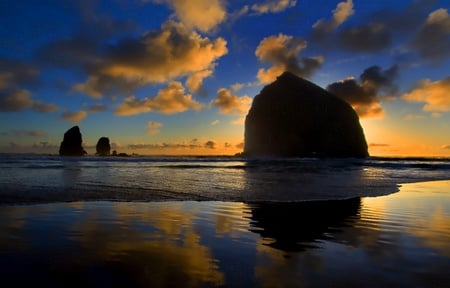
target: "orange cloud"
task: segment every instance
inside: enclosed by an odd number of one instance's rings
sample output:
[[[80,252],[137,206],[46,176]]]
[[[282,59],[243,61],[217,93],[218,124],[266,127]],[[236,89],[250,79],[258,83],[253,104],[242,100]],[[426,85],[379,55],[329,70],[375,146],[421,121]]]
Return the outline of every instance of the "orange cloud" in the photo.
[[[127,116],[139,114],[153,111],[165,114],[172,114],[184,112],[190,109],[195,110],[200,110],[204,105],[194,100],[190,94],[185,94],[184,88],[180,82],[173,81],[167,87],[159,91],[157,96],[153,98],[145,98],[141,100],[136,98],[135,96],[129,96],[115,109],[115,114],[121,116]]]
[[[269,0],[262,4],[253,4],[251,7],[252,10],[260,14],[271,13],[276,13],[281,12],[291,7],[295,6],[297,1],[295,0]]]
[[[258,70],[257,79],[263,84],[269,83],[275,80],[275,78],[287,70],[301,77],[310,77],[314,71],[320,67],[324,60],[322,56],[303,58],[299,56],[300,52],[307,47],[307,42],[300,37],[296,37],[285,35],[281,33],[276,36],[270,36],[262,40],[256,49],[255,54],[261,62],[267,62],[272,63],[273,66],[267,69],[262,68]]]
[[[323,18],[319,20],[313,25],[314,33],[324,34],[330,32],[335,29],[348,19],[354,13],[352,0],[348,0],[345,2],[341,2],[337,5],[335,10],[333,10],[333,14],[332,19],[328,21]]]
[[[88,114],[86,111],[82,110],[74,112],[67,111],[63,113],[62,112],[61,119],[70,121],[71,122],[74,124],[76,124],[80,122],[86,118]]]
[[[110,94],[114,95],[129,94],[141,87],[153,83],[163,83],[178,77],[188,77],[190,88],[198,89],[203,78],[209,76],[213,70],[217,59],[229,52],[226,47],[227,43],[223,38],[218,38],[212,41],[206,37],[202,37],[197,33],[188,29],[181,23],[169,21],[163,24],[161,30],[149,31],[139,38],[130,38],[121,40],[115,45],[110,46],[104,55],[98,55],[95,62],[85,66],[89,76],[87,82],[74,85],[73,89],[86,94],[94,98],[99,98],[104,94]]]
[[[147,134],[151,135],[152,136],[157,134],[161,131],[158,129],[163,126],[163,124],[159,122],[158,122],[151,121],[147,123]]]
[[[202,92],[203,88],[202,83],[203,83],[203,79],[208,77],[213,74],[213,70],[209,69],[201,71],[198,71],[193,73],[187,78],[186,83],[187,88],[192,92],[197,93],[198,93]]]
[[[450,111],[450,75],[449,77],[433,82],[428,79],[421,80],[417,83],[415,88],[408,92],[402,95],[402,99],[412,102],[426,103],[423,107],[423,111],[430,112],[445,112]]]
[[[246,96],[239,97],[233,94],[228,89],[222,88],[217,91],[217,98],[211,102],[213,105],[219,108],[220,113],[224,114],[243,115],[247,113],[250,107],[252,100],[250,97]]]
[[[227,15],[224,6],[224,1],[218,0],[192,0],[188,1],[182,0],[165,0],[175,11],[176,17],[187,27],[197,29],[203,32],[208,32],[224,21]],[[162,2],[161,0],[156,2]]]

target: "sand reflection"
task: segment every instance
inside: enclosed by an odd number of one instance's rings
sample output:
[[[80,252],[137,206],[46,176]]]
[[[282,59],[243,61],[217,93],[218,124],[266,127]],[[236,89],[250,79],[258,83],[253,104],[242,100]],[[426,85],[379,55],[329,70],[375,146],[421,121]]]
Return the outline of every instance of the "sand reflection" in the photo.
[[[4,285],[25,285],[53,287],[88,287],[99,286],[138,287],[259,286],[265,287],[328,286],[332,283],[334,287],[365,286],[369,283],[392,286],[440,286],[450,281],[450,237],[450,181],[402,185],[399,192],[387,196],[320,202],[286,203],[198,202],[190,201],[152,202],[83,202],[4,206],[0,210],[0,274]]]

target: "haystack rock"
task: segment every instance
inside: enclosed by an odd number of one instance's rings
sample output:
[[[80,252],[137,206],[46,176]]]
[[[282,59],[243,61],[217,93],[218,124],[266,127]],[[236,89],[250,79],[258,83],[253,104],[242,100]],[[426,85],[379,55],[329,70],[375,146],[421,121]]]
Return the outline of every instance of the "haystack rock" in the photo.
[[[260,93],[254,99],[250,110],[245,121],[245,138],[244,155],[250,157],[368,157],[368,149],[364,134],[357,115],[351,106],[346,102],[318,86],[289,72],[285,72],[274,82],[264,87]]]
[[[96,147],[96,155],[103,156],[108,156],[112,153],[110,152],[111,148],[110,141],[108,137],[101,137],[98,141]]]
[[[79,126],[75,126],[65,132],[63,140],[61,143],[59,151],[59,155],[62,156],[82,156],[88,153],[83,149],[82,144],[82,136],[80,132]]]

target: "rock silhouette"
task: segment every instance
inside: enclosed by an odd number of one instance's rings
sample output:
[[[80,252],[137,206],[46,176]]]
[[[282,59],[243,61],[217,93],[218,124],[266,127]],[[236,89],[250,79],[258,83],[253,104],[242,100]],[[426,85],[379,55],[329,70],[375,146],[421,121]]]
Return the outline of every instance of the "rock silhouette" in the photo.
[[[82,156],[88,153],[83,149],[82,144],[82,136],[80,132],[80,130],[78,126],[74,126],[64,133],[64,137],[59,149],[59,155],[62,156]]]
[[[308,249],[317,247],[318,240],[333,240],[342,228],[342,227],[351,226],[356,219],[361,206],[361,200],[358,196],[350,199],[340,200],[312,201],[285,203],[259,203],[251,205],[251,224],[250,231],[260,234],[263,238],[272,239],[274,241],[266,245],[285,251],[303,251]]]
[[[260,93],[254,99],[245,121],[245,137],[244,156],[252,157],[368,157],[367,143],[357,114],[349,104],[320,87],[289,72],[285,72],[274,82],[264,87]]]
[[[111,147],[110,142],[108,137],[101,137],[98,141],[96,147],[96,155],[103,156],[109,156],[111,153]]]

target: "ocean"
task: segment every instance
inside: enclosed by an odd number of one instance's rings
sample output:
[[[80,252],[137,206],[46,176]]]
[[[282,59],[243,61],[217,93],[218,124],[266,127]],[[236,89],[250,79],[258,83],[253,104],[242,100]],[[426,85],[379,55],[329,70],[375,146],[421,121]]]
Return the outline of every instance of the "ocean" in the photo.
[[[31,285],[35,287],[292,287],[448,287],[450,278],[450,158],[428,158],[306,159],[252,159],[232,157],[155,157],[68,157],[33,155],[0,155],[0,275],[5,285]]]

